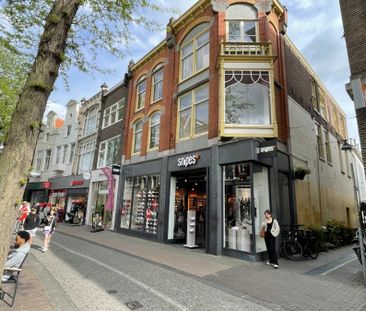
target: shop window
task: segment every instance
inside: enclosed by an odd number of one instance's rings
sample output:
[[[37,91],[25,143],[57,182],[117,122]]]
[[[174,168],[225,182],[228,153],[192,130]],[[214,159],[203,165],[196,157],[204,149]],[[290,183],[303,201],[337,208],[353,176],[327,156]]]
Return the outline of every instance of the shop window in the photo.
[[[145,76],[141,78],[140,78],[137,84],[137,90],[136,107],[136,111],[140,110],[145,106],[146,92],[146,78]]]
[[[120,137],[118,136],[113,138],[112,138],[105,141],[101,142],[99,147],[98,162],[98,168],[106,166],[110,166],[115,163],[119,163],[118,155],[119,157],[120,141]]]
[[[121,214],[121,228],[129,228],[132,230],[157,235],[159,202],[160,180],[160,175],[153,175],[139,176],[132,178],[128,178],[125,180],[125,184]]]
[[[149,150],[158,148],[159,144],[160,132],[160,120],[161,116],[160,112],[156,112],[150,117],[149,128]]]
[[[153,92],[152,101],[153,103],[161,99],[162,99],[163,83],[163,68],[160,66],[159,66],[155,69],[154,70],[152,78],[152,82],[153,88],[152,86]]]
[[[257,42],[257,11],[253,6],[245,4],[235,4],[228,7],[226,11],[227,35],[227,40],[230,42]]]
[[[182,43],[181,54],[181,80],[186,79],[209,66],[209,23],[203,23],[194,28],[185,38]]]
[[[224,247],[235,250],[249,252],[254,252],[254,241],[256,246],[256,252],[266,251],[263,239],[259,237],[259,230],[263,217],[264,211],[270,208],[269,197],[269,191],[268,168],[258,165],[245,163],[224,166],[224,217],[225,221],[224,226]]]
[[[136,154],[140,152],[141,150],[142,134],[143,124],[143,120],[140,119],[134,123],[133,130],[133,154]]]
[[[224,200],[224,213],[225,217],[224,232],[224,247],[247,252],[251,252],[252,246],[251,233],[252,235],[252,213],[251,176],[250,164],[236,164],[234,165],[229,165],[224,167],[224,187],[225,191]]]
[[[225,124],[230,125],[271,125],[270,94],[270,79],[268,71],[261,71],[225,70]]]
[[[185,94],[179,98],[179,122],[178,139],[185,139],[194,137],[198,135],[206,133],[208,130],[208,91],[209,93],[208,85],[203,86],[190,92]]]

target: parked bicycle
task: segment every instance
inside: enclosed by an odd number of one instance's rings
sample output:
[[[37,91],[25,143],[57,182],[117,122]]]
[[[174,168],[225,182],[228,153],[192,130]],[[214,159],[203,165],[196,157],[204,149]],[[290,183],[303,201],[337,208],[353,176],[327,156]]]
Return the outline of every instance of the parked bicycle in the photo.
[[[298,240],[300,243],[303,249],[303,256],[308,256],[313,259],[317,258],[319,254],[319,243],[318,239],[314,236],[312,231],[299,230],[298,233]]]
[[[298,230],[299,225],[283,225],[283,227],[289,227],[288,231],[287,229],[283,230],[283,234],[281,242],[280,249],[282,257],[292,260],[296,261],[301,259],[303,254],[303,249],[299,241],[298,240]]]

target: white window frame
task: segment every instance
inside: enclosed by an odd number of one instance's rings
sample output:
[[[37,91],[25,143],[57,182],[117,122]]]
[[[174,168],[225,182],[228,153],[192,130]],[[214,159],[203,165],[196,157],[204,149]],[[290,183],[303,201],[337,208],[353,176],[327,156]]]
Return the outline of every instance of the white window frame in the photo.
[[[325,145],[325,153],[327,161],[330,165],[332,162],[332,154],[330,141],[330,137],[329,132],[325,129],[324,128]]]
[[[96,131],[97,117],[97,109],[95,108],[92,109],[87,112],[87,113],[84,124],[84,136],[94,133]]]
[[[63,148],[63,152],[62,163],[66,163],[67,156],[68,150],[68,145],[64,145]]]
[[[57,146],[56,148],[55,163],[56,164],[60,163],[61,156],[62,146]]]
[[[85,172],[86,171],[90,171],[92,166],[94,150],[95,150],[95,139],[91,139],[93,140],[87,140],[81,143],[80,147],[79,148],[79,157],[78,172],[81,173]],[[83,170],[83,159],[84,161],[86,155],[89,155],[90,153],[90,157],[89,166],[87,170]]]
[[[122,111],[124,106],[125,99],[123,98],[114,104],[104,110],[103,116],[103,120],[102,129],[103,129],[112,125],[115,124],[123,119]],[[115,113],[115,117],[113,122],[113,113]]]
[[[226,34],[227,42],[242,42],[246,43],[257,42],[258,40],[258,21],[257,19],[253,20],[249,19],[227,19],[226,22],[226,27],[227,31]],[[232,23],[233,22],[239,22],[240,32],[240,36],[239,40],[231,40],[230,37],[230,23]],[[248,23],[254,23],[255,25],[255,35],[254,40],[247,40],[246,36],[250,38],[254,36],[252,35],[246,35],[244,29],[245,31],[245,25]]]
[[[51,149],[47,149],[45,155],[44,170],[49,170],[50,165],[52,156],[52,151]]]
[[[323,131],[322,126],[318,123],[316,123],[315,126],[315,132],[317,140],[318,154],[318,155],[321,160],[325,160],[325,156],[324,145]]]
[[[43,157],[44,151],[42,150],[43,151],[39,151],[37,152],[36,167],[36,171],[39,172],[42,170]]]
[[[103,141],[100,143],[99,148],[98,157],[97,168],[105,167],[106,166],[110,166],[116,163],[112,163],[113,161],[113,159],[111,163],[108,163],[109,155],[108,157],[109,145],[115,143],[113,142],[118,142],[117,148],[119,148],[121,147],[120,143],[120,135],[117,136],[113,137]]]

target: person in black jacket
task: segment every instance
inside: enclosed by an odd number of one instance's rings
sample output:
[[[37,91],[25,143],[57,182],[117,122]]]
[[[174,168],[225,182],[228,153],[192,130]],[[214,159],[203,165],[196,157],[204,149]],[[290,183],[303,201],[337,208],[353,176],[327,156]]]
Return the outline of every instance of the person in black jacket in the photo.
[[[24,230],[28,232],[30,236],[30,237],[28,242],[30,246],[32,244],[32,240],[33,238],[36,234],[37,227],[40,225],[40,217],[36,214],[37,210],[37,208],[33,206],[31,209],[31,213],[27,216],[24,222]]]

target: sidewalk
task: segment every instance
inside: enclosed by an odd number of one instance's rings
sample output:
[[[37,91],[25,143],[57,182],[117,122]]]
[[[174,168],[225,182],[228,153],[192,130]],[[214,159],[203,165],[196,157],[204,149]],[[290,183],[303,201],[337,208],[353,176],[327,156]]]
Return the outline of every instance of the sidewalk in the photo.
[[[71,226],[64,224],[58,224],[56,235],[66,235],[101,245],[128,255],[140,258],[160,266],[201,280],[224,291],[231,291],[239,296],[245,296],[272,301],[279,297],[283,300],[288,298],[286,291],[292,290],[293,306],[313,295],[318,295],[320,291],[326,297],[337,296],[336,300],[347,301],[352,297],[359,296],[351,299],[360,306],[366,304],[365,285],[363,281],[361,267],[351,247],[346,247],[320,254],[317,260],[304,260],[296,262],[280,259],[280,269],[276,270],[266,267],[264,263],[253,263],[231,257],[210,255],[199,249],[187,249],[179,245],[168,245],[107,231],[91,233],[88,226]],[[65,310],[69,311],[78,310],[62,286],[53,277],[37,258],[39,254],[35,246],[28,257],[21,274],[16,301],[12,309],[2,301],[0,301],[0,310],[55,311]],[[265,287],[269,287],[267,297],[259,296]],[[280,288],[272,289],[275,282]],[[231,287],[234,282],[236,287]],[[280,300],[279,304],[283,305]]]

